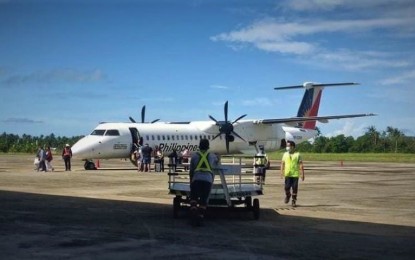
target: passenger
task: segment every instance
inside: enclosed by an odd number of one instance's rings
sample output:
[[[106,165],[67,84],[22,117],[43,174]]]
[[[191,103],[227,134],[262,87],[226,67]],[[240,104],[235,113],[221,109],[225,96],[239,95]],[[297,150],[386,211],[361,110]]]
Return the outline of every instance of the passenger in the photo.
[[[144,167],[144,171],[147,172],[151,172],[150,163],[151,165],[151,157],[153,149],[146,143],[144,147],[141,149],[142,153],[142,162]]]
[[[137,170],[138,172],[142,172],[143,170],[143,166],[142,161],[143,159],[142,154],[142,150],[141,146],[137,146],[135,151],[134,152],[135,158],[137,165]]]
[[[172,167],[174,172],[176,172],[178,161],[178,156],[177,151],[174,147],[172,151],[168,156],[169,158],[169,167]]]
[[[298,193],[298,186],[300,171],[301,169],[301,178],[304,182],[305,176],[303,163],[299,152],[295,152],[295,143],[292,141],[287,141],[287,146],[286,148],[287,152],[285,152],[282,158],[281,165],[281,178],[285,177],[285,192],[286,196],[284,201],[287,205],[292,195],[292,206],[295,207]]]
[[[190,153],[189,149],[187,148],[181,152],[181,163],[183,164],[187,164],[189,163]],[[189,170],[189,166],[187,165],[185,165],[184,168],[185,171]]]
[[[213,153],[208,153],[209,145],[209,140],[205,139],[201,139],[199,146],[199,151],[192,154],[190,165],[189,178],[190,176],[190,211],[191,221],[192,225],[198,225],[202,224],[202,223],[207,206],[209,197],[214,179],[214,171],[218,168],[219,164],[219,158]]]
[[[164,154],[162,150],[156,145],[155,148],[155,153],[154,158],[155,166],[155,168],[157,163],[158,165],[159,163],[160,167],[159,171],[164,172]]]
[[[44,149],[40,146],[39,145],[38,154],[37,152],[37,157],[39,161],[37,172],[38,170],[46,172],[47,170],[45,161],[46,159],[46,153]]]
[[[51,150],[50,146],[48,146],[46,150],[46,169],[49,171],[54,171],[54,169],[51,163],[51,162],[53,159],[52,151]]]
[[[71,171],[71,164],[72,152],[71,148],[69,144],[66,144],[65,147],[62,152],[62,157],[64,161],[65,165],[65,171]]]

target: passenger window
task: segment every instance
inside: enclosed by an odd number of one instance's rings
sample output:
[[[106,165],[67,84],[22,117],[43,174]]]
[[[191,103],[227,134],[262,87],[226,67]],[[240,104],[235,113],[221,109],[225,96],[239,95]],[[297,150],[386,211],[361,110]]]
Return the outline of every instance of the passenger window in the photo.
[[[92,135],[103,136],[105,132],[105,130],[93,130],[93,132],[89,135]]]
[[[165,136],[163,135],[162,134],[162,139],[165,140],[166,140]]]
[[[192,135],[189,136],[191,141],[192,139],[193,141],[193,136]]]
[[[105,134],[105,136],[118,136],[120,135],[118,130],[107,130]]]
[[[153,141],[155,140],[155,136],[153,135],[151,136]]]
[[[157,135],[157,140],[160,141],[161,139],[160,135]]]
[[[149,135],[146,135],[146,140],[149,141],[150,140]]]
[[[170,140],[170,136],[168,134],[167,136],[167,140]]]
[[[174,137],[176,136],[172,135],[172,139],[174,142],[175,138]]]

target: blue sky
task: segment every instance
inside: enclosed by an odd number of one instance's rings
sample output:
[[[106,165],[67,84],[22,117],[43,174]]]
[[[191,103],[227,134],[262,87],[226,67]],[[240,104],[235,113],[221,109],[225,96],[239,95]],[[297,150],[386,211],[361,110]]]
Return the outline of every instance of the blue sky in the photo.
[[[415,63],[415,4],[414,0],[377,1],[367,0],[219,1],[114,1],[58,1],[0,0],[0,131],[16,134],[72,136],[89,134],[99,122],[128,122],[129,115],[139,121],[141,106],[146,105],[146,119],[168,121],[209,120],[208,114],[223,120],[223,104],[229,100],[229,119],[235,119],[243,114],[248,114],[247,119],[295,117],[303,90],[275,91],[274,87],[301,84],[306,81],[321,82],[360,82],[359,86],[325,89],[320,108],[320,115],[331,115],[357,113],[377,113],[377,117],[337,120],[318,125],[324,135],[331,136],[341,134],[359,136],[371,125],[381,132],[388,126],[396,127],[408,135],[415,135],[414,97]]]

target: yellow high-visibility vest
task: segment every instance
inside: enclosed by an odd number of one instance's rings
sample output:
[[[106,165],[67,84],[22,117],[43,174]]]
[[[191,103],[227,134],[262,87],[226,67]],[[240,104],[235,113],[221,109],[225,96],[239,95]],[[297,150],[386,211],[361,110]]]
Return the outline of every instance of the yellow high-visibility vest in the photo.
[[[289,152],[285,152],[282,159],[284,161],[285,165],[284,171],[284,175],[287,177],[299,177],[300,169],[299,163],[300,157],[300,156],[299,152],[294,152],[296,153],[290,154]]]
[[[209,162],[208,157],[209,153],[207,151],[203,152],[198,151],[198,153],[200,157],[199,161],[195,169],[195,172],[199,171],[202,172],[212,172],[210,163]]]

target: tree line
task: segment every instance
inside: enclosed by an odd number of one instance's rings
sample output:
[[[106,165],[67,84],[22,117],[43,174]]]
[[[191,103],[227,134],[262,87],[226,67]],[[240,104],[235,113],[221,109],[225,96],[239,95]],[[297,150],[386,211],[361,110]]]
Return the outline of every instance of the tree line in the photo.
[[[392,152],[399,153],[415,153],[415,137],[406,136],[401,130],[388,126],[385,131],[379,132],[374,126],[370,126],[362,136],[355,138],[351,136],[339,135],[332,137],[323,137],[320,132],[313,142],[305,142],[298,145],[297,150],[304,152],[327,153],[345,153],[349,152],[364,153],[388,153]],[[7,153],[35,153],[39,146],[49,146],[58,150],[62,150],[66,143],[72,145],[84,136],[62,137],[57,137],[53,134],[46,136],[33,136],[24,134],[21,136],[13,134],[8,134],[4,132],[0,137],[0,152]]]
[[[36,153],[39,146],[44,147],[50,146],[51,148],[55,148],[60,151],[62,150],[66,144],[74,145],[73,144],[84,136],[62,137],[56,137],[53,133],[47,136],[42,135],[40,136],[33,136],[25,134],[21,136],[14,134],[8,134],[4,132],[0,137],[0,152],[7,153],[9,152],[14,153]]]
[[[380,132],[373,126],[369,126],[363,135],[355,138],[351,136],[339,135],[330,138],[319,135],[316,137],[312,143],[308,142],[301,143],[297,146],[298,150],[304,152],[327,153],[346,153],[350,152],[363,153],[415,153],[415,137],[407,136],[399,129],[388,126],[385,131]]]

